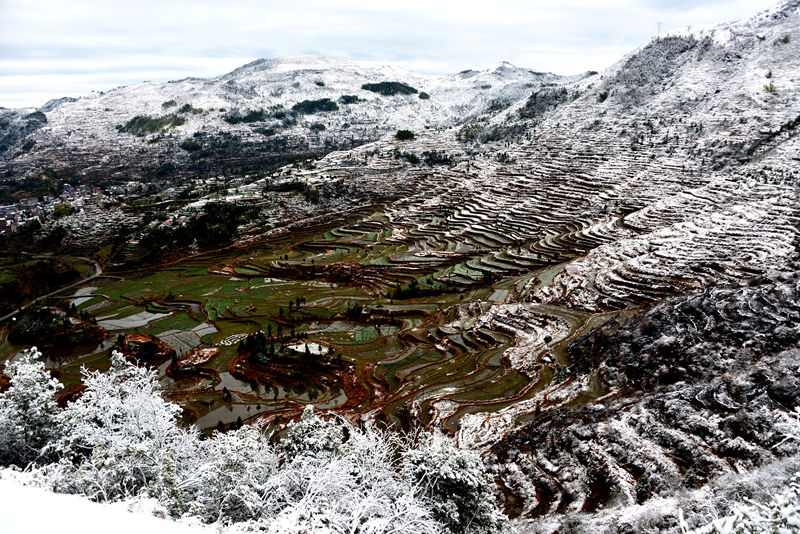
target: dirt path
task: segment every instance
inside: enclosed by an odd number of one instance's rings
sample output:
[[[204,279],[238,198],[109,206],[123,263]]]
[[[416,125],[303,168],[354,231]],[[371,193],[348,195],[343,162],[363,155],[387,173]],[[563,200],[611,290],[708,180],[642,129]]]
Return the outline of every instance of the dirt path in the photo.
[[[41,296],[37,297],[27,304],[1,317],[0,318],[0,323],[2,323],[18,314],[23,310],[33,305],[42,300],[56,295],[62,292],[76,287],[99,277],[103,274],[102,268],[97,261],[85,257],[63,256],[59,258],[85,261],[86,263],[94,265],[95,272],[87,278],[83,278],[75,282],[46,294]],[[53,259],[53,256],[46,256],[39,255],[30,257],[35,258],[44,258]]]

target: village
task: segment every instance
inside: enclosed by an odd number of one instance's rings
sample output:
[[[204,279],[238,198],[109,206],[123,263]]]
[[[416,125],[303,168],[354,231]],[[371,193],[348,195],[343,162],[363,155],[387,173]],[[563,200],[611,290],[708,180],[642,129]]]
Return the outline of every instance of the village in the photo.
[[[59,217],[68,214],[81,207],[88,201],[98,195],[105,195],[113,198],[122,199],[141,192],[150,184],[144,184],[138,181],[130,181],[123,184],[100,187],[95,185],[83,184],[75,186],[68,183],[63,183],[63,193],[57,196],[48,196],[23,198],[14,204],[0,205],[0,235],[17,230],[34,221],[43,222],[49,217]]]
[[[40,197],[33,196],[20,199],[16,202],[0,206],[0,235],[15,232],[30,223],[37,222],[43,224],[49,219],[58,219],[86,208],[91,212],[90,205],[101,204],[109,201],[130,202],[138,198],[157,196],[156,201],[180,199],[188,200],[213,191],[227,193],[229,187],[237,188],[249,181],[243,177],[232,179],[220,176],[211,178],[187,180],[177,185],[164,182],[148,182],[137,180],[130,180],[125,182],[105,185],[80,184],[74,185],[67,182],[62,183],[63,192],[59,196],[44,195]]]

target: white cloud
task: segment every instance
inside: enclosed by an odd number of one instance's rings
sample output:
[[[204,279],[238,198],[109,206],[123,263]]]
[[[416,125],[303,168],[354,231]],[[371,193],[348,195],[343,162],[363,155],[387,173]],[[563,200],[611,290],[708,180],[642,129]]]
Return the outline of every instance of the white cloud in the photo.
[[[312,54],[396,64],[430,73],[443,73],[490,65],[503,60],[534,69],[569,74],[607,67],[624,53],[654,36],[660,21],[664,30],[691,24],[705,24],[753,14],[776,0],[606,0],[601,3],[588,0],[543,1],[500,0],[490,3],[483,0],[406,0],[397,3],[360,0],[233,1],[77,0],[0,0],[0,106],[40,105],[50,97],[74,96],[146,79],[159,80],[220,74],[248,61],[266,56]]]

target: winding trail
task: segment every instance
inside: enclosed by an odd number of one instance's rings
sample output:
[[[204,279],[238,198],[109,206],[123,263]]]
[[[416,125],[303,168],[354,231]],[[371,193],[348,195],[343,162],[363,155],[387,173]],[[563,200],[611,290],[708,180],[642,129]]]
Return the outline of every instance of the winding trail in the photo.
[[[48,293],[35,298],[27,304],[20,307],[5,315],[0,318],[0,324],[40,301],[46,299],[95,279],[103,275],[103,271],[101,265],[96,261],[85,257],[63,256],[57,257],[51,256],[37,255],[30,257],[35,258],[60,259],[65,259],[80,260],[93,265],[95,270],[93,274],[88,277],[84,278]]]

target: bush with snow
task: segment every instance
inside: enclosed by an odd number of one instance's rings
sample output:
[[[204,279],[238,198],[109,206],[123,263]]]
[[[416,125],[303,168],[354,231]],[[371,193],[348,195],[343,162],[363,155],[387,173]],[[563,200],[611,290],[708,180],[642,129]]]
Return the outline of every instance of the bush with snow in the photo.
[[[80,397],[58,413],[56,419],[63,432],[47,446],[62,460],[48,469],[55,488],[62,492],[83,494],[97,500],[116,500],[136,495],[145,488],[153,486],[154,482],[175,479],[174,472],[191,460],[198,445],[193,431],[180,428],[175,421],[182,410],[175,404],[167,402],[159,395],[156,371],[128,363],[120,352],[113,351],[111,359],[111,367],[106,373],[83,370],[83,380],[86,390]]]
[[[732,515],[718,519],[702,527],[689,531],[681,516],[681,524],[683,533],[700,534],[786,534],[800,531],[800,473],[796,473],[792,479],[785,491],[777,493],[770,502],[763,504],[754,502],[740,503]]]
[[[244,426],[228,433],[218,433],[211,439],[201,441],[197,450],[194,464],[181,472],[180,491],[177,498],[168,503],[168,509],[175,515],[189,515],[199,517],[205,522],[238,522],[256,519],[262,515],[264,507],[264,498],[267,494],[269,483],[279,469],[279,459],[266,437],[256,427]],[[158,493],[164,494],[163,486]]]
[[[36,351],[30,351],[6,367],[13,386],[0,397],[3,463],[25,466],[28,461],[48,459],[51,463],[35,468],[36,479],[60,492],[81,494],[99,502],[155,498],[172,517],[195,517],[207,523],[240,524],[241,528],[277,534],[321,532],[436,534],[497,532],[504,527],[503,516],[495,509],[491,481],[477,455],[458,449],[445,436],[422,434],[415,438],[379,429],[370,423],[359,429],[343,421],[323,420],[308,407],[300,420],[289,425],[279,445],[273,445],[257,426],[247,426],[203,440],[195,430],[178,425],[179,407],[160,397],[156,372],[129,362],[118,352],[112,352],[112,367],[105,373],[83,370],[84,393],[61,410],[54,401],[60,386],[45,370]],[[23,451],[15,458],[9,451]]]
[[[422,487],[427,501],[431,503],[436,518],[440,521],[452,532],[477,533],[497,532],[502,526],[503,518],[492,502],[492,481],[486,472],[480,459],[474,452],[459,449],[448,439],[438,433],[421,435],[418,447],[406,451],[403,455],[403,473]]]
[[[62,385],[46,371],[44,364],[40,361],[41,353],[34,348],[22,352],[19,357],[6,363],[5,372],[10,378],[11,387],[5,392],[0,394],[0,464],[24,466],[30,462],[42,461],[44,448],[59,434],[57,422],[58,408],[56,404],[55,395],[62,389]]]

